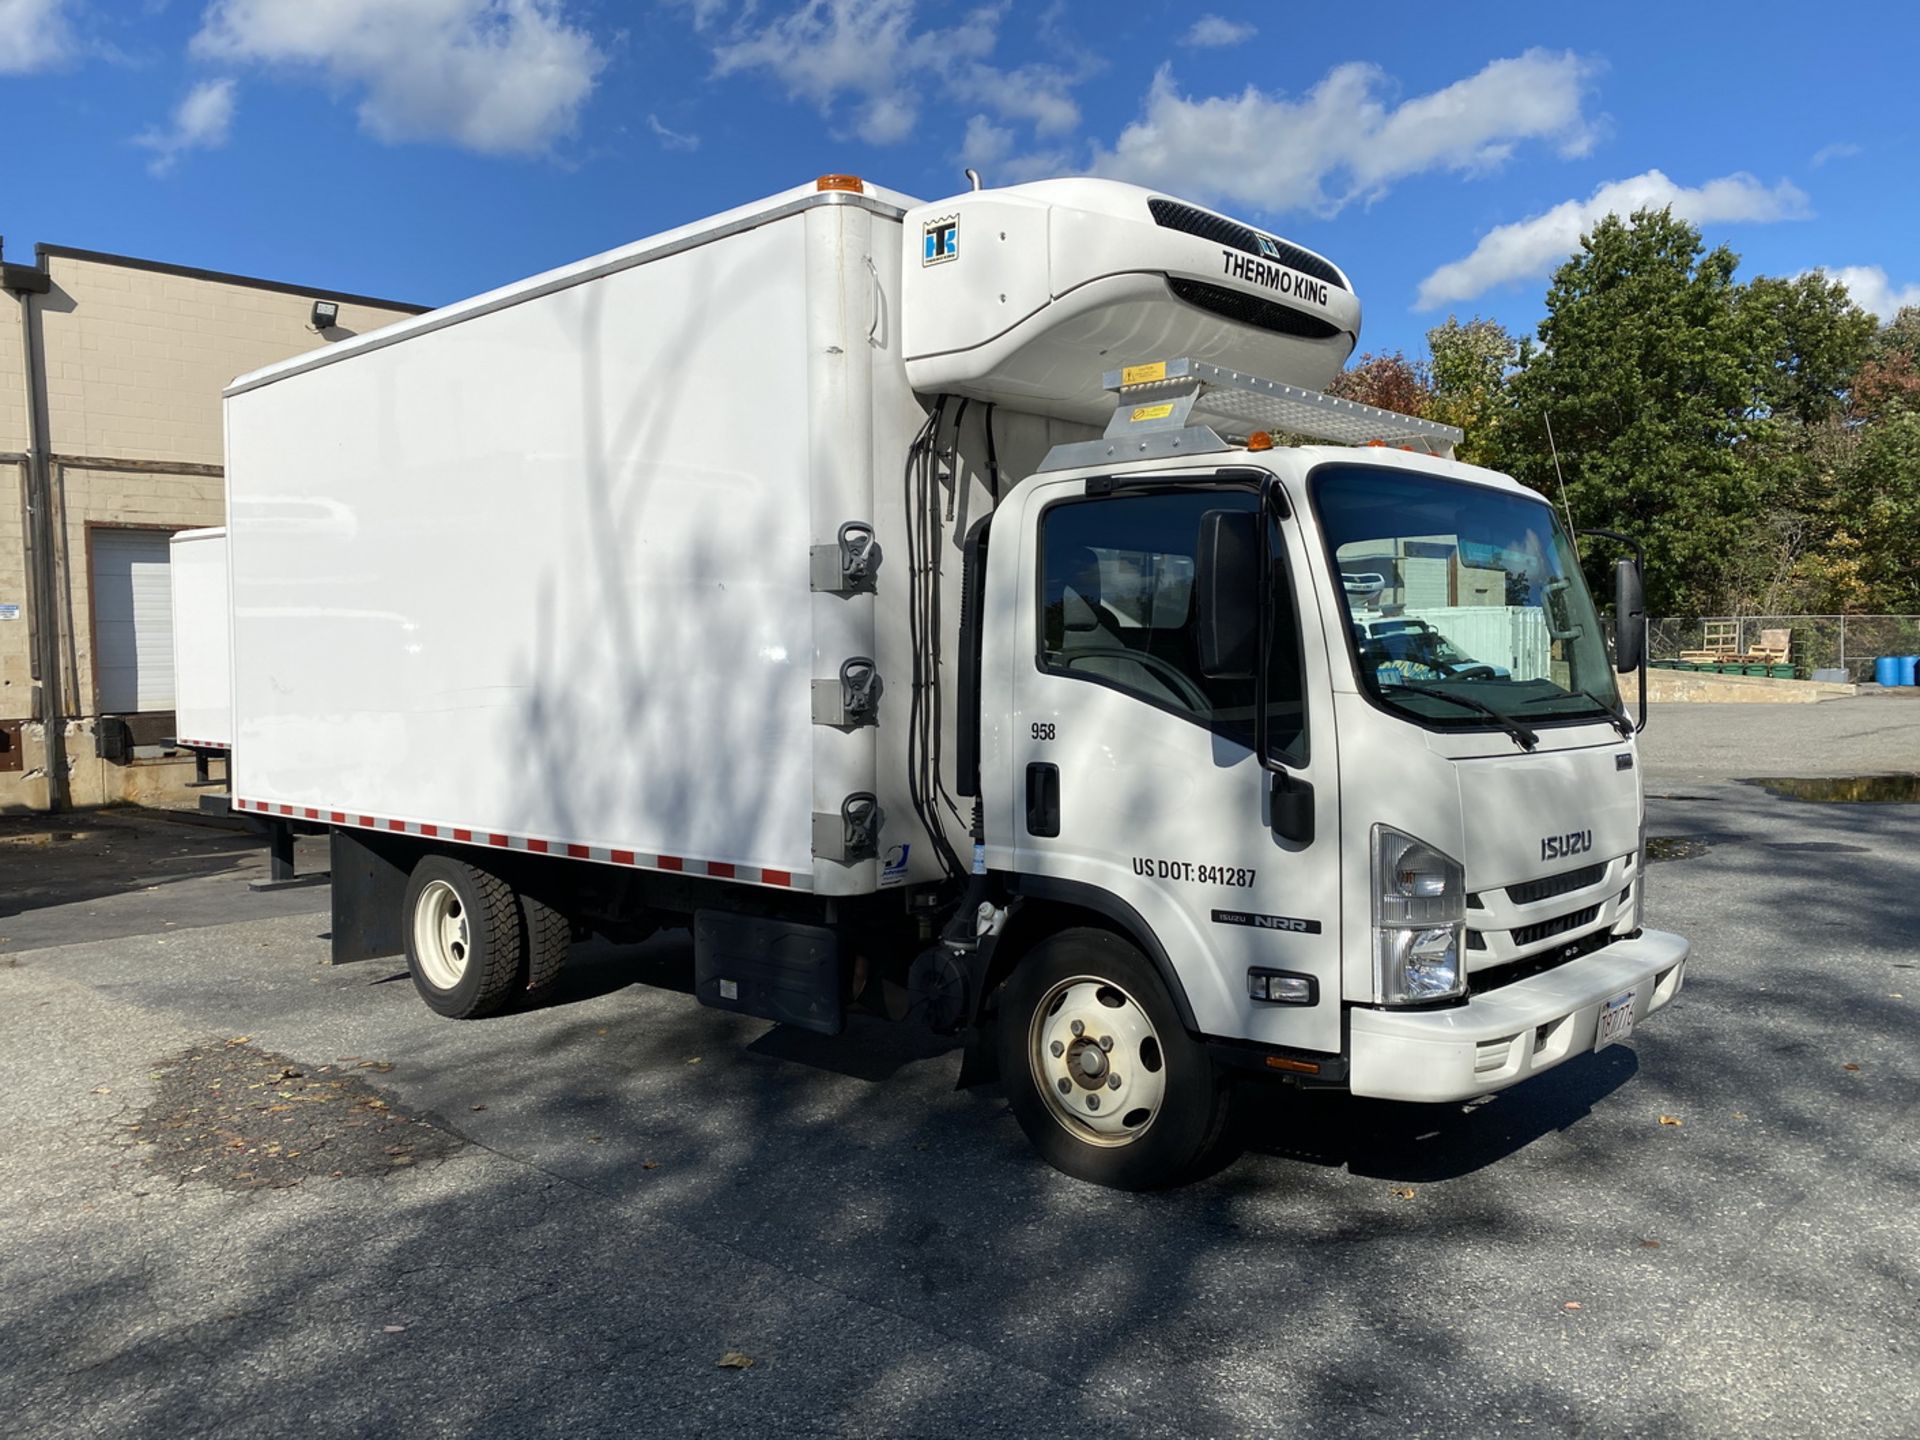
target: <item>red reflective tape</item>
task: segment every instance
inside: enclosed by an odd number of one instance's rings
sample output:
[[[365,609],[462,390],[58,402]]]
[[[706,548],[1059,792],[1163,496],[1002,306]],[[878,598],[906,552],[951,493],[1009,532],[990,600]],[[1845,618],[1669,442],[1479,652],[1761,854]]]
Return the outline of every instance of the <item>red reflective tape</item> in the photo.
[[[318,811],[314,808],[304,808],[304,818],[313,819],[318,819]]]
[[[404,832],[405,828],[405,822],[398,820],[388,820],[386,824],[389,831]]]
[[[658,868],[664,871],[679,872],[684,869],[684,861],[677,857],[661,855],[658,859]]]
[[[358,817],[358,824],[363,827],[376,828],[378,823],[374,817],[363,815]]]
[[[635,852],[624,850],[612,850],[609,855],[614,864],[635,865]]]
[[[510,843],[507,835],[489,833],[487,840],[488,844],[495,847],[507,847]]]
[[[529,839],[525,842],[527,848],[530,852],[543,854],[548,853],[548,842],[536,839]]]
[[[290,806],[282,804],[277,808],[280,815],[287,816],[291,816],[293,811]]]
[[[717,878],[734,878],[737,869],[733,864],[725,862],[708,862],[707,872],[710,877]]]
[[[438,831],[436,826],[429,824],[422,824],[420,827],[420,833],[429,837],[437,837]]]
[[[775,870],[762,870],[762,883],[773,886],[790,886],[793,880],[790,872]]]
[[[473,838],[472,831],[464,829],[454,829],[451,836],[457,841],[464,842],[470,842]]]
[[[331,823],[340,824],[345,823],[346,817],[342,812],[329,812],[329,818]]]
[[[590,857],[590,848],[583,845],[569,844],[565,847],[567,855],[571,858],[585,859]]]

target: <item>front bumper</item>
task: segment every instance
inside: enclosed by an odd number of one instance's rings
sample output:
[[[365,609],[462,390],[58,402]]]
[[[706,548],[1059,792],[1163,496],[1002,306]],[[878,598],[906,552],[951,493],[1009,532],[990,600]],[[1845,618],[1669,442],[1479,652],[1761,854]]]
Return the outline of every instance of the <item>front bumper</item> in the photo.
[[[1500,1090],[1593,1048],[1600,1014],[1608,999],[1635,988],[1635,1025],[1668,1003],[1681,988],[1690,945],[1682,936],[1644,930],[1637,939],[1622,940],[1557,968],[1471,998],[1466,1004],[1441,1010],[1402,1011],[1356,1008],[1349,1011],[1350,1089],[1355,1095],[1426,1102],[1457,1101]]]

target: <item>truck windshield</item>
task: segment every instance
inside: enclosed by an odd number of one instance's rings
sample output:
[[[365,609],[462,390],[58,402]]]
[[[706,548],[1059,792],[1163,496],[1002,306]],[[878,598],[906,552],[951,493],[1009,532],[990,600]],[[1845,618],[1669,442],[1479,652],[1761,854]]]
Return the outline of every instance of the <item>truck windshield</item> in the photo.
[[[1486,726],[1490,720],[1467,700],[1527,725],[1564,719],[1609,717],[1618,710],[1618,693],[1601,625],[1566,533],[1546,501],[1413,472],[1351,465],[1322,467],[1313,476],[1313,497],[1337,575],[1360,683],[1378,702],[1435,729]]]

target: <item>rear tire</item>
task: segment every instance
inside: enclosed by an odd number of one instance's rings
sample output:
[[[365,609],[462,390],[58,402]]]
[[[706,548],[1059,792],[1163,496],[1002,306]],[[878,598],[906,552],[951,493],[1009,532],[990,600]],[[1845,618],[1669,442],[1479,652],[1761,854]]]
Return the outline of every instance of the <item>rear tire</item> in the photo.
[[[572,945],[572,926],[567,917],[547,904],[523,893],[519,900],[526,950],[526,981],[522,1003],[532,1008],[548,1003],[556,991]]]
[[[524,969],[527,946],[515,892],[502,879],[474,866],[442,856],[429,856],[416,865],[409,879],[404,906],[405,953],[411,978],[425,1003],[438,1014],[455,1019],[476,1018],[496,1013],[510,1003]]]
[[[1008,981],[1000,1003],[998,1044],[1001,1075],[1011,1107],[1032,1144],[1057,1170],[1092,1183],[1131,1191],[1178,1184],[1195,1174],[1219,1140],[1227,1113],[1227,1091],[1203,1046],[1189,1035],[1154,965],[1133,944],[1102,930],[1073,929],[1048,938],[1020,961]]]

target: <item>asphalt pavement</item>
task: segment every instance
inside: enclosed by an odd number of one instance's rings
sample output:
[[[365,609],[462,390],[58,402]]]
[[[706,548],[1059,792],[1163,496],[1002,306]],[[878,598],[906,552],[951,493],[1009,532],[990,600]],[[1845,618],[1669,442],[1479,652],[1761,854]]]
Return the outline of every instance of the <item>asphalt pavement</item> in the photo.
[[[955,1092],[956,1050],[873,1022],[830,1041],[697,1007],[685,937],[579,949],[554,1007],[461,1025],[429,1014],[394,961],[328,967],[326,890],[251,892],[263,861],[251,842],[140,817],[101,817],[82,840],[0,846],[0,1424],[6,1436],[501,1435],[1897,1435],[1920,1433],[1920,1055],[1913,1043],[1920,992],[1920,805],[1810,804],[1739,782],[1754,776],[1920,771],[1920,704],[1868,698],[1813,706],[1659,707],[1644,742],[1653,835],[1678,842],[1649,875],[1649,921],[1695,942],[1686,990],[1631,1040],[1472,1106],[1419,1107],[1264,1091],[1239,1107],[1236,1157],[1212,1177],[1168,1195],[1116,1195],[1067,1180],[1034,1160],[996,1089]],[[208,1123],[204,1162],[195,1162],[183,1076],[260,1121]],[[298,1106],[319,1089],[363,1124],[330,1140]],[[283,1159],[295,1145],[332,1144],[333,1167]]]

